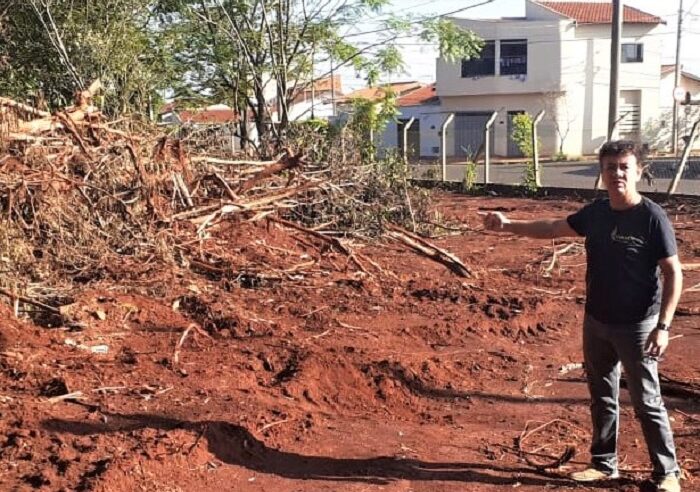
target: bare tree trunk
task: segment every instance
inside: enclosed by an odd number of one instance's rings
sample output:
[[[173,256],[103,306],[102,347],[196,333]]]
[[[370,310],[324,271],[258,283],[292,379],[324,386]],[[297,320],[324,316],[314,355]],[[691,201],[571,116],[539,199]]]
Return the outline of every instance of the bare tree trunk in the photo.
[[[75,67],[71,61],[53,17],[50,6],[50,2],[43,0],[29,0],[50,41],[58,53],[59,58],[67,69],[79,89],[84,89],[84,83]]]

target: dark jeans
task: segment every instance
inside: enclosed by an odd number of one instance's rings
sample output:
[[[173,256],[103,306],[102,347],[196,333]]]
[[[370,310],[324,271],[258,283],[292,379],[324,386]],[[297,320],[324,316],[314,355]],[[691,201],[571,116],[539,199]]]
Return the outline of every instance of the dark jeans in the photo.
[[[617,472],[617,441],[619,425],[619,401],[620,365],[624,369],[627,385],[636,415],[640,421],[653,467],[653,475],[657,478],[678,473],[674,443],[667,412],[661,397],[657,361],[644,354],[644,346],[649,334],[657,325],[657,317],[651,318],[639,323],[626,325],[600,323],[587,314],[584,319],[583,338],[585,367],[591,396],[591,414],[593,426],[593,436],[591,446],[592,463],[595,468],[608,472]]]

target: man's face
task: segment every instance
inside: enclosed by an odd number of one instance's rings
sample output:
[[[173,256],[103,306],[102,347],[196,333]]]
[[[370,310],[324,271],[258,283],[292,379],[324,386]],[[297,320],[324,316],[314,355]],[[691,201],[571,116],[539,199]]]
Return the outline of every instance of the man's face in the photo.
[[[614,193],[624,195],[636,192],[636,183],[641,179],[642,171],[641,167],[638,163],[635,155],[630,153],[614,156],[609,155],[603,157],[600,164],[603,182],[609,193]]]

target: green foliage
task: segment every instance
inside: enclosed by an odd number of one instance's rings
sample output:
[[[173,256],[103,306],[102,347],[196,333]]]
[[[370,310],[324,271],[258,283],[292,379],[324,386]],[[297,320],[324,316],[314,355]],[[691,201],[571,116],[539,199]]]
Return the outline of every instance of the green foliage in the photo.
[[[377,51],[377,64],[379,69],[384,73],[395,73],[404,66],[402,57],[397,47],[395,46],[388,46]]]
[[[410,175],[410,169],[399,152],[395,150],[390,151],[372,167],[372,171],[367,180],[367,184],[362,199],[365,203],[373,204],[371,217],[374,223],[390,222],[401,224],[412,229],[419,222],[423,222],[427,219],[429,197],[428,193],[413,186],[409,183]]]
[[[530,158],[533,156],[532,135],[532,128],[533,118],[527,113],[523,113],[514,116],[513,121],[513,128],[512,137],[519,149],[526,157]]]
[[[513,130],[512,137],[520,150],[528,158],[523,176],[523,187],[530,193],[534,193],[538,190],[533,155],[534,156],[532,127],[533,119],[528,113],[517,114],[513,119]]]
[[[171,63],[172,47],[152,18],[153,0],[126,0],[119,2],[58,2],[31,0],[24,2],[9,2],[0,33],[0,93],[23,100],[32,95],[47,102],[52,107],[62,106],[71,101],[76,90],[85,88],[98,77],[107,89],[103,110],[113,114],[128,111],[148,112],[158,100],[159,92],[167,88],[174,76]]]
[[[440,56],[449,62],[462,59],[469,59],[479,55],[483,47],[484,43],[476,34],[455,24],[455,23],[445,18],[436,18],[425,21],[420,37],[425,41],[438,43]]]
[[[352,116],[350,122],[349,127],[354,134],[358,136],[361,148],[361,156],[363,162],[374,162],[374,158],[376,151],[375,137],[385,130],[388,123],[395,118],[399,114],[396,103],[397,97],[393,91],[387,89],[383,91],[383,97],[378,100],[371,100],[363,98],[354,99],[352,103]]]
[[[315,119],[291,122],[287,134],[287,146],[296,152],[303,152],[309,162],[325,162],[330,159],[331,151],[331,147],[336,143],[340,136],[340,127],[330,124],[327,120]]]
[[[382,7],[386,6],[390,4],[390,0],[361,0],[360,3],[365,6],[369,7],[373,12],[379,12],[382,8]]]
[[[384,13],[390,0],[355,0],[333,3],[322,0],[289,1],[265,0],[162,0],[84,1],[29,0],[10,2],[0,9],[0,93],[23,100],[34,94],[45,98],[52,107],[63,106],[71,100],[75,90],[83,88],[99,77],[106,89],[102,109],[111,114],[148,112],[161,102],[166,91],[197,106],[207,102],[227,103],[241,114],[251,114],[264,147],[270,139],[280,146],[289,125],[289,107],[299,93],[313,78],[330,74],[319,74],[320,67],[331,64],[335,70],[349,65],[371,85],[377,84],[384,75],[400,73],[405,65],[396,41],[406,35],[419,36],[426,41],[438,44],[442,56],[449,61],[472,57],[479,53],[483,44],[475,35],[442,17]],[[371,42],[351,29],[369,18],[381,18],[383,28],[373,32]],[[277,108],[279,125],[269,125]],[[386,109],[378,111],[377,121],[383,121]]]
[[[469,192],[474,191],[477,187],[477,165],[475,161],[469,160],[465,166],[465,173],[462,184],[464,191]]]
[[[292,125],[294,140],[302,143],[309,167],[314,169],[314,174],[323,175],[333,186],[323,187],[322,198],[301,200],[291,213],[309,227],[333,223],[334,229],[373,237],[382,230],[383,224],[387,220],[414,229],[428,218],[430,195],[429,191],[413,186],[410,181],[410,169],[397,151],[391,151],[369,165],[361,160],[361,154],[367,138],[353,131],[350,126],[340,127],[327,124],[324,135],[312,129],[314,125]],[[302,135],[301,130],[309,130]]]
[[[534,161],[530,160],[526,162],[526,166],[523,175],[523,180],[522,185],[528,193],[532,194],[536,193],[538,189],[535,170]]]

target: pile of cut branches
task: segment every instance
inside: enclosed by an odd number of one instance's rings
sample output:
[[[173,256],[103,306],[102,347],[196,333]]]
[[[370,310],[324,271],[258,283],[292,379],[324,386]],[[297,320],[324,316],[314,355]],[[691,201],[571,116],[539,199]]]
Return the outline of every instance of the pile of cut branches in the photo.
[[[362,270],[357,257],[341,241],[347,237],[376,238],[390,221],[417,230],[427,213],[427,196],[409,185],[403,164],[395,159],[364,164],[358,163],[355,136],[328,129],[310,132],[295,140],[297,149],[286,149],[273,160],[234,160],[190,150],[186,140],[174,139],[145,126],[133,133],[134,121],[106,121],[90,101],[100,84],[95,84],[77,96],[73,107],[51,114],[5,98],[0,99],[4,125],[0,140],[0,212],[5,223],[0,233],[0,259],[4,265],[0,289],[48,301],[51,290],[104,278],[120,279],[126,263],[132,275],[147,272],[154,263],[170,265],[208,237],[225,221],[274,219],[325,240],[331,247],[351,257]]]

